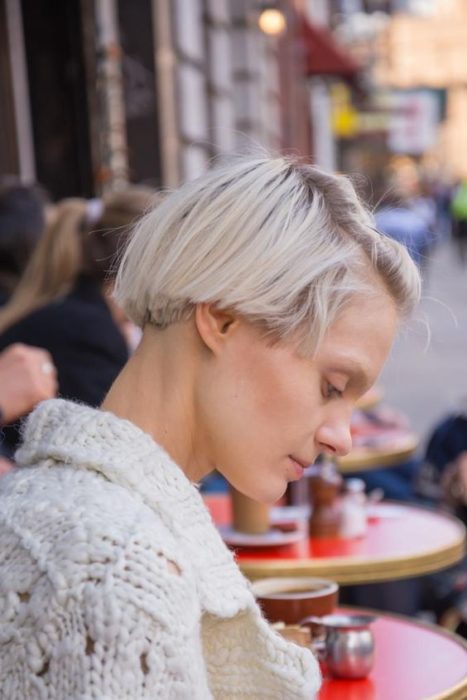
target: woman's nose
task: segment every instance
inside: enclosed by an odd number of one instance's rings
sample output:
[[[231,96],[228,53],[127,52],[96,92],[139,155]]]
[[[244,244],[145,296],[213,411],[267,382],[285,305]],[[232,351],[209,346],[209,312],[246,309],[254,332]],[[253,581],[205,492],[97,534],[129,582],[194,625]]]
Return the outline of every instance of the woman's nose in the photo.
[[[344,456],[350,452],[352,447],[352,439],[350,429],[350,420],[346,420],[330,424],[323,424],[319,429],[317,433],[317,439],[320,445],[321,450],[332,456]]]

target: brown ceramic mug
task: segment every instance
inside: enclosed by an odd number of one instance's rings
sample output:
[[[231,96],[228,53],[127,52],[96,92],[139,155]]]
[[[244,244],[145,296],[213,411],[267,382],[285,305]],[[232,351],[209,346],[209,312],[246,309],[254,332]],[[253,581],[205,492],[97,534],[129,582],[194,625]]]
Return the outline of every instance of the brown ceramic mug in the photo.
[[[308,616],[321,616],[330,614],[335,610],[338,600],[338,584],[330,580],[317,578],[301,577],[294,578],[277,578],[263,579],[256,581],[252,584],[252,590],[267,620],[272,623],[283,622],[287,625],[295,625]]]

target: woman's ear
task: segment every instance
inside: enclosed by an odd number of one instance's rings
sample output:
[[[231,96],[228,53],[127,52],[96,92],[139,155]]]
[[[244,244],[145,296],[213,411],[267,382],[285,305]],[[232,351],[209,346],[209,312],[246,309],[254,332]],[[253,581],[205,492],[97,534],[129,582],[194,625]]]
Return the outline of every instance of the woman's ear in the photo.
[[[195,309],[195,324],[200,338],[206,347],[216,355],[220,352],[235,331],[240,322],[238,316],[233,311],[218,308],[215,304],[209,303],[198,303]]]

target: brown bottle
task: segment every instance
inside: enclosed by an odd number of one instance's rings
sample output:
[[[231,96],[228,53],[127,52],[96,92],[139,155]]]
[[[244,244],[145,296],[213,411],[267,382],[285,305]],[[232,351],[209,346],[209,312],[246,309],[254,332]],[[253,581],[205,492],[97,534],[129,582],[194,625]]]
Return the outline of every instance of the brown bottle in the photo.
[[[343,482],[342,476],[337,471],[333,462],[324,462],[326,463],[313,465],[308,472],[308,480],[309,494],[312,510],[309,525],[310,535],[314,537],[334,537],[338,536],[341,523],[342,511],[340,495]]]

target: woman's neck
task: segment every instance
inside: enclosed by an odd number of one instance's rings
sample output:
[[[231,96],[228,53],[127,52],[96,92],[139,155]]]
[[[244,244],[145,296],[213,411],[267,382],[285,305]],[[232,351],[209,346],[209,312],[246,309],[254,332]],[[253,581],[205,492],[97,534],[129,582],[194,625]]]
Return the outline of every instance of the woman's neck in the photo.
[[[113,384],[102,405],[103,409],[131,422],[150,435],[163,447],[191,481],[198,481],[213,468],[206,462],[202,445],[197,444],[196,435],[200,434],[196,426],[196,417],[194,409],[194,364],[196,360],[196,353],[188,324],[175,324],[162,331],[146,326],[141,343]]]

